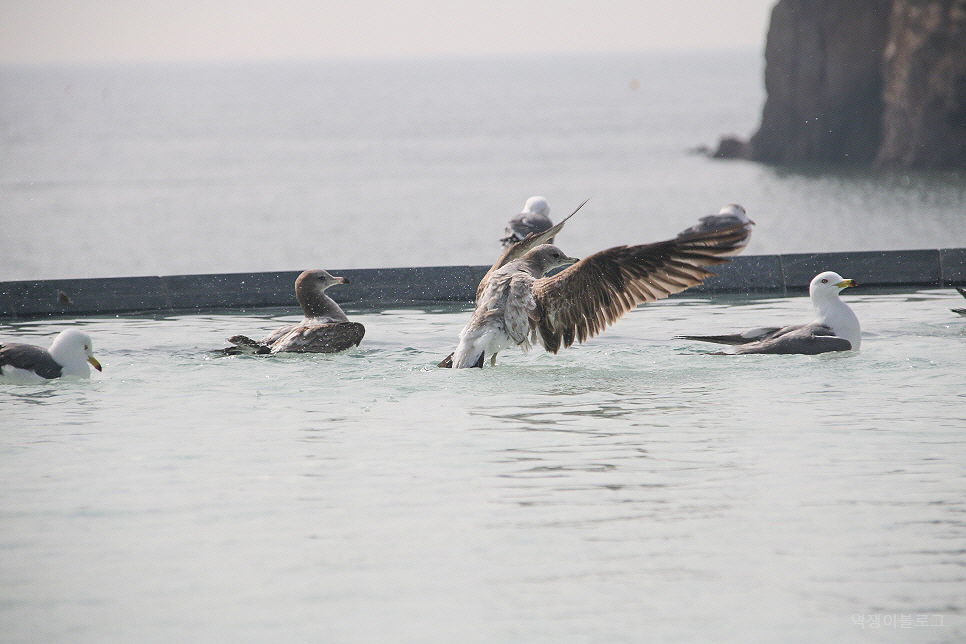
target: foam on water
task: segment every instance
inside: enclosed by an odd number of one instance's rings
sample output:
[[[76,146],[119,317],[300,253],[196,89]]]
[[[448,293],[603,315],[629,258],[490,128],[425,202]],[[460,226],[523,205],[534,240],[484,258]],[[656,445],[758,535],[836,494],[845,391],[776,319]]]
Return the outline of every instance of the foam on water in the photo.
[[[225,357],[208,353],[234,332],[256,335],[294,317],[288,312],[82,319],[106,371],[89,380],[1,388],[0,609],[6,638],[20,642],[321,641],[354,642],[610,642],[671,641],[761,642],[874,641],[883,634],[860,626],[886,615],[925,619],[927,624],[891,629],[890,642],[953,642],[966,636],[963,537],[966,320],[948,311],[963,299],[952,290],[864,294],[857,290],[846,295],[864,325],[863,349],[858,353],[817,356],[715,356],[696,343],[669,339],[676,333],[726,330],[809,319],[807,298],[709,301],[678,298],[634,311],[597,339],[557,355],[507,353],[492,370],[441,370],[433,365],[452,348],[468,312],[449,308],[355,313],[369,330],[361,347],[340,355]],[[71,320],[4,325],[1,336],[44,344]]]

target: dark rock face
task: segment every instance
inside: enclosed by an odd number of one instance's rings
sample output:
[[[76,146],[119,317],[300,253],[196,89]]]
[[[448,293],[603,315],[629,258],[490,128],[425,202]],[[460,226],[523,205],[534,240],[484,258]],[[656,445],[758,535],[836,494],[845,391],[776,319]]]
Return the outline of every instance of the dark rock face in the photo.
[[[765,53],[765,84],[767,96],[759,129],[744,146],[733,139],[724,140],[713,156],[747,158],[768,163],[787,164],[818,162],[873,163],[905,167],[966,166],[966,0],[779,0],[772,12]]]
[[[734,137],[724,137],[719,142],[718,148],[710,155],[715,158],[750,158],[751,153],[751,149],[748,142]]]
[[[781,0],[773,9],[766,47],[765,85],[767,96],[760,128],[750,141],[753,159],[774,163],[796,163],[815,160],[868,162],[874,159],[880,134],[881,111],[881,63],[886,44],[889,15],[888,3],[878,0]]]
[[[885,53],[883,135],[877,158],[878,164],[905,167],[946,167],[966,165],[966,0],[897,0],[893,5],[889,43]]]

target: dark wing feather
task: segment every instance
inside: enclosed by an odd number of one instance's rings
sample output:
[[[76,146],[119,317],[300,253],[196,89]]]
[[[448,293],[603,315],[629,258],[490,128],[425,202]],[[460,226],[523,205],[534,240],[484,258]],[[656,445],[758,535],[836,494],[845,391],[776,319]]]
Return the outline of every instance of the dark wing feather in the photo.
[[[584,206],[589,199],[583,202],[569,215],[552,227],[540,233],[532,233],[523,239],[506,248],[480,281],[476,294],[477,301],[491,274],[509,262],[520,257],[533,248],[556,236],[564,226],[565,222]]]
[[[738,225],[746,225],[737,216],[729,215],[710,215],[699,218],[699,223],[684,230],[679,233],[679,237],[701,232],[708,232],[720,228]]]
[[[37,346],[18,343],[0,344],[0,368],[7,366],[32,371],[45,378],[50,379],[57,378],[62,375],[62,366],[55,361],[47,350]]]
[[[958,308],[954,309],[950,310],[962,316],[966,316],[966,309]],[[966,289],[961,288],[957,287],[956,290],[962,295],[966,298]]]
[[[714,274],[702,267],[727,262],[731,258],[722,256],[739,248],[750,233],[743,225],[714,231],[690,234],[671,240],[645,245],[615,247],[590,256],[555,275],[535,280],[532,293],[538,304],[539,319],[535,324],[538,336],[547,351],[552,353],[595,335],[639,304],[658,300],[701,283]]]
[[[320,353],[335,353],[359,345],[365,334],[365,326],[357,322],[340,322],[315,325],[307,325],[301,326],[294,330],[286,337],[279,339],[277,345],[273,348],[273,352]]]
[[[236,335],[227,340],[235,346],[215,351],[227,355],[261,355],[275,353],[335,353],[360,344],[365,334],[365,327],[359,322],[339,322],[335,323],[288,325],[270,335],[272,342],[256,341],[243,335]]]
[[[852,350],[852,345],[848,340],[834,335],[832,329],[824,325],[816,324],[810,324],[791,328],[759,342],[741,345],[734,350],[734,354],[794,354],[815,355],[828,352]]]
[[[762,341],[784,330],[792,328],[793,327],[785,327],[781,328],[775,327],[763,327],[741,333],[714,335],[687,335],[675,336],[675,339],[683,339],[730,345],[739,345]]]

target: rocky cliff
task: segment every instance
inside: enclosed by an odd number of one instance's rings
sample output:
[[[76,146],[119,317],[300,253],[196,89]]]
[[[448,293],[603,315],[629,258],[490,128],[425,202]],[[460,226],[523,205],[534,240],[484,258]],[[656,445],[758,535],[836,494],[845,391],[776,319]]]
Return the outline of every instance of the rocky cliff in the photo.
[[[779,0],[772,12],[765,53],[765,84],[767,96],[759,129],[747,143],[724,139],[715,156],[739,156],[770,163],[849,162],[908,167],[966,166],[966,0]]]
[[[889,39],[884,55],[884,67],[882,135],[876,159],[880,164],[913,167],[966,166],[966,0],[897,0],[893,5]]]

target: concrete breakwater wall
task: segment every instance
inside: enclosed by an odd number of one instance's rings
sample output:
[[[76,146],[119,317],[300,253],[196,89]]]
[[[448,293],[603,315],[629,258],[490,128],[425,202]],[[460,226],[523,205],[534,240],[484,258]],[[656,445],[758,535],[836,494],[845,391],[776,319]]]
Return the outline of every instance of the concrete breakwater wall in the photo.
[[[294,295],[294,281],[300,271],[75,279],[0,282],[0,320],[92,315],[286,307],[298,308]],[[860,286],[903,288],[911,289],[966,285],[966,248],[950,249],[741,256],[729,263],[712,268],[716,276],[685,292],[688,296],[727,293],[774,294],[803,291],[816,273],[831,269],[846,277],[856,279]],[[333,267],[313,266],[347,278],[352,283],[334,288],[328,292],[340,304],[365,308],[417,306],[434,302],[472,302],[477,284],[489,267],[483,266],[454,266],[339,270]]]

